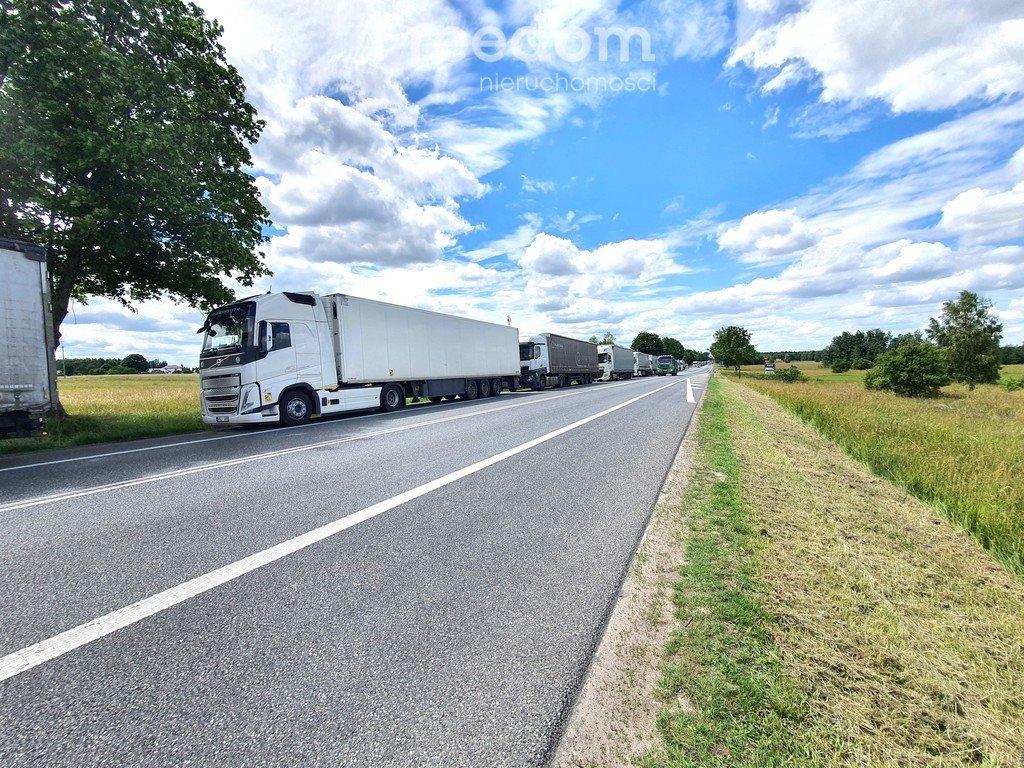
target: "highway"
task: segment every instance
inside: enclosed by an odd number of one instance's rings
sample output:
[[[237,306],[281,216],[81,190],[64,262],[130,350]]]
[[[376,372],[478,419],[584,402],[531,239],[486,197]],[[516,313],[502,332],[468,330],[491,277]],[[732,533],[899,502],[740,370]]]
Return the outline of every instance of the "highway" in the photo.
[[[690,370],[684,374],[408,408],[396,413],[332,419],[296,428],[225,432],[9,457],[0,465],[0,765],[118,765],[524,766],[545,764],[555,746],[651,509],[696,405],[687,402],[687,376],[699,400],[708,373]]]

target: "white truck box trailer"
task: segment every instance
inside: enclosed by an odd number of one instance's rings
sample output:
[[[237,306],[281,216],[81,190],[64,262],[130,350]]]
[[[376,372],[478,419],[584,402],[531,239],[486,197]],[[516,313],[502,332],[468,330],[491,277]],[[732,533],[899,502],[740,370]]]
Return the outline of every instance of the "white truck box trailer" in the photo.
[[[633,378],[634,370],[634,359],[633,350],[614,345],[598,345],[598,362],[601,369],[599,380],[608,381]]]
[[[54,353],[54,334],[49,287],[44,251],[40,246],[0,238],[0,360],[0,438],[37,436],[44,430],[44,417],[59,412]]]
[[[644,352],[634,351],[634,376],[646,376],[653,375],[654,371],[654,356]]]
[[[499,395],[503,388],[519,388],[518,333],[516,328],[345,295],[283,292],[247,298],[212,311],[203,326],[204,340],[200,358],[203,422],[215,425],[278,422],[291,426],[304,423],[314,416],[368,409],[397,410],[405,405],[407,397],[426,397],[434,401],[456,396],[469,399]]]

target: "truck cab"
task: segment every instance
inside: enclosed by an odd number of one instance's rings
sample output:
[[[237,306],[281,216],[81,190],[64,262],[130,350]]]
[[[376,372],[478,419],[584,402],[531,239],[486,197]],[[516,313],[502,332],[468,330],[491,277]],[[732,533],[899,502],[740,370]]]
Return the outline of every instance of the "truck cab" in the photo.
[[[549,371],[548,348],[546,337],[542,335],[532,337],[526,341],[521,341],[519,345],[520,353],[520,379],[523,386],[535,389],[543,389],[546,383],[546,378]]]
[[[266,421],[303,421],[309,414],[300,412],[303,406],[314,411],[317,407],[316,391],[337,386],[331,334],[324,310],[314,295],[302,293],[283,293],[251,297],[213,310],[200,330],[204,337],[200,358],[201,401],[203,420],[206,424],[243,423],[262,423]],[[290,398],[284,407],[296,411],[282,420],[280,397],[287,389],[303,393],[305,397]]]

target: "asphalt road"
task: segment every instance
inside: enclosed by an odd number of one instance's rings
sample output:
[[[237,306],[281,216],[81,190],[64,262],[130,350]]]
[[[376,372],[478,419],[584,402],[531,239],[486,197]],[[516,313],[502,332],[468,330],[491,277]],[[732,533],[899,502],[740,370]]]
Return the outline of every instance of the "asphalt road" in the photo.
[[[233,432],[27,456],[0,462],[0,765],[132,765],[541,766],[554,748],[635,548],[695,406],[687,403],[685,376],[681,375],[412,408],[393,414],[337,419],[294,429]],[[700,398],[707,375],[698,371],[693,387]]]

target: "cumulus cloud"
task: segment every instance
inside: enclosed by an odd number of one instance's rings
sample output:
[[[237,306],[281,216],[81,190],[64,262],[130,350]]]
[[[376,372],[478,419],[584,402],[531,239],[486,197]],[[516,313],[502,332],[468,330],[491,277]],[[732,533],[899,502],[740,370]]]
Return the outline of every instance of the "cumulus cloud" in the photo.
[[[943,207],[940,227],[967,240],[979,242],[1005,242],[1024,237],[1024,181],[1008,190],[997,192],[981,188],[974,188],[961,193]]]
[[[767,265],[789,260],[796,254],[816,244],[825,233],[813,229],[793,210],[770,209],[747,215],[736,225],[722,229],[718,236],[719,249],[740,253],[740,262],[761,265]]]
[[[950,108],[972,99],[995,99],[1024,92],[1024,13],[1016,0],[965,3],[958,0],[933,0],[909,3],[902,0],[806,0],[794,11],[780,16],[768,12],[763,24],[755,24],[729,57],[730,65],[743,64],[763,76],[762,91],[778,91],[800,81],[811,80],[820,86],[822,102],[883,100],[895,113]],[[774,11],[775,7],[757,8],[763,11]]]

